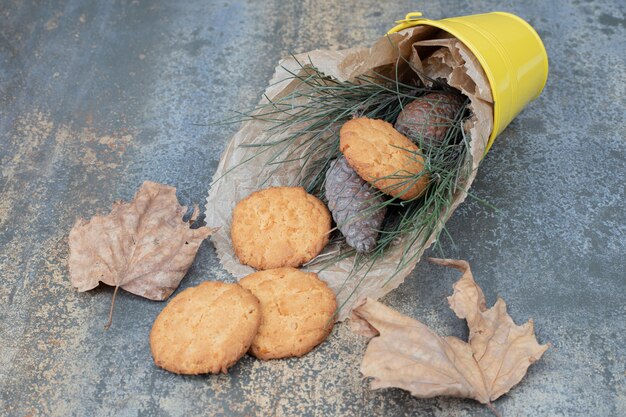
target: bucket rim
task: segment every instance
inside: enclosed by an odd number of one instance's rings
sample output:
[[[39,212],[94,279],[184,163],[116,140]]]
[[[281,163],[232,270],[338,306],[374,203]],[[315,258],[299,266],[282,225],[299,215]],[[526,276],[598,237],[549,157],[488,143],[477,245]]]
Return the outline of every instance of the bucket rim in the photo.
[[[493,126],[487,142],[483,156],[484,157],[494,143],[496,137],[500,132],[501,125],[500,114],[500,106],[496,104],[501,100],[500,93],[496,87],[495,78],[490,68],[484,55],[473,45],[469,42],[465,40],[463,34],[456,29],[448,26],[448,21],[457,17],[434,20],[421,17],[422,13],[418,12],[414,12],[406,15],[405,19],[397,21],[398,24],[387,32],[387,34],[395,33],[405,29],[422,25],[435,27],[448,33],[453,36],[465,45],[474,55],[479,62],[489,82],[493,98]],[[527,21],[512,13],[501,11],[496,11],[482,14],[493,14],[502,15],[513,18],[526,27],[541,47],[543,58],[545,76],[540,88],[532,100],[535,100],[542,92],[547,82],[549,66],[547,52],[544,44],[537,32]],[[454,20],[453,24],[464,24],[463,22]]]

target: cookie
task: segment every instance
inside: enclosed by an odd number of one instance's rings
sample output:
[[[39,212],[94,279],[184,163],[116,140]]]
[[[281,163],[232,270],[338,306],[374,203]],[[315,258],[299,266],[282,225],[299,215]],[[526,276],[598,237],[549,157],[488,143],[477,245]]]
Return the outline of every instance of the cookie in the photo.
[[[331,216],[325,205],[318,198],[306,193],[302,187],[273,187],[253,193],[238,203],[233,212],[231,234],[234,250],[240,262],[261,270],[288,266],[297,267],[316,257],[328,242],[331,225]]]
[[[429,177],[425,172],[421,176],[415,177],[424,171],[424,161],[419,148],[409,139],[393,128],[391,124],[381,120],[362,117],[347,121],[340,130],[340,149],[353,169],[365,180],[386,194],[405,200],[413,199],[421,195],[428,185]]]
[[[224,372],[246,353],[259,328],[261,317],[259,301],[251,292],[237,284],[231,284],[219,282],[205,282],[197,286],[186,289],[172,299],[157,317],[150,333],[150,344],[152,355],[157,366],[178,374],[199,374]]]
[[[240,285],[250,290],[260,300],[262,315],[261,324],[249,352],[256,357],[265,360],[304,355],[326,339],[332,329],[337,305],[334,292],[314,273],[308,273],[292,268],[280,268],[256,272],[240,280]]]

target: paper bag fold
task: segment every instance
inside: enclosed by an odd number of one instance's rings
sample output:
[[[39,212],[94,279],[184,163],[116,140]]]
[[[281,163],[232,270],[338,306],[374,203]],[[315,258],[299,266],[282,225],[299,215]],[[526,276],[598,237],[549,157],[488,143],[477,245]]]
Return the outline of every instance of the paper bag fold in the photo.
[[[402,81],[418,76],[414,69],[422,71],[430,78],[440,78],[469,97],[472,116],[464,128],[470,137],[470,151],[467,163],[473,166],[468,177],[463,179],[463,189],[468,190],[475,176],[493,125],[493,101],[488,81],[479,63],[470,51],[459,41],[432,27],[420,26],[383,37],[370,48],[355,48],[338,51],[317,50],[291,57],[280,62],[261,102],[285,96],[302,85],[291,77],[290,71],[298,73],[305,70],[299,65],[312,63],[319,71],[340,81],[351,81],[362,75],[378,73],[393,77],[397,74]],[[209,227],[221,227],[211,237],[222,265],[238,279],[255,271],[250,267],[240,264],[233,251],[230,230],[232,211],[236,203],[254,191],[271,186],[297,186],[302,162],[298,160],[271,167],[267,166],[269,152],[257,156],[259,148],[241,147],[246,144],[259,144],[267,141],[269,124],[258,120],[244,122],[228,143],[215,173],[206,203],[206,222]],[[335,292],[340,310],[337,319],[344,320],[358,301],[367,297],[378,299],[397,287],[413,269],[424,251],[432,244],[435,238],[434,233],[423,246],[414,245],[410,250],[411,261],[399,269],[403,251],[402,245],[393,246],[369,271],[353,272],[354,258],[346,258],[318,273]],[[459,190],[455,196],[451,210],[441,214],[441,228],[454,209],[465,199],[466,194]],[[341,249],[338,245],[329,245],[319,256],[325,256]],[[269,179],[267,174],[270,169],[275,170]],[[314,265],[311,270],[316,272]]]

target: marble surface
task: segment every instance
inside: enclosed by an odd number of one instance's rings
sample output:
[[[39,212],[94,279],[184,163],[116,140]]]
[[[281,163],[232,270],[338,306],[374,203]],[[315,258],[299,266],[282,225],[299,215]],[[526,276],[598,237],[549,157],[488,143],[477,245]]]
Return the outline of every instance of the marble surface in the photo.
[[[626,65],[624,5],[619,0],[570,1],[444,1],[426,3],[366,1],[139,1],[35,1],[3,0],[0,11],[0,414],[8,416],[295,416],[490,416],[490,411],[473,401],[443,398],[417,399],[398,389],[370,391],[358,371],[366,340],[338,324],[326,343],[302,359],[262,362],[245,356],[227,375],[180,377],[155,368],[150,355],[147,332],[163,305],[120,291],[111,330],[103,331],[113,289],[105,287],[79,294],[69,285],[67,235],[77,217],[107,212],[114,200],[130,198],[145,179],[176,185],[181,203],[203,203],[221,152],[236,126],[203,125],[256,104],[280,57],[317,48],[337,49],[370,44],[407,12],[421,7],[430,19],[499,10],[510,11],[527,19],[543,37],[550,59],[550,77],[543,93],[506,129],[482,163],[472,194],[496,207],[497,211],[470,199],[458,209],[447,225],[452,239],[442,239],[441,248],[447,256],[468,259],[490,305],[498,295],[507,301],[511,315],[519,324],[533,317],[539,342],[554,344],[541,361],[532,366],[526,378],[495,405],[506,416],[626,416],[626,203],[624,183],[626,176]],[[423,261],[403,284],[382,302],[423,321],[440,333],[466,337],[467,329],[444,302],[459,274]],[[220,267],[212,244],[205,241],[181,289],[208,279],[232,280]]]

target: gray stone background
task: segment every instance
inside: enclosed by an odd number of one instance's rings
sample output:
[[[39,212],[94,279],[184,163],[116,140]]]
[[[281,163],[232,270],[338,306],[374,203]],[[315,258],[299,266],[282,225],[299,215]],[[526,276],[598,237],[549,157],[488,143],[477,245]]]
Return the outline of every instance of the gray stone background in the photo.
[[[624,3],[618,0],[574,1],[439,1],[435,2],[331,1],[48,1],[2,0],[0,10],[0,415],[12,416],[191,416],[195,415],[490,416],[490,412],[473,401],[442,398],[420,400],[398,389],[369,391],[358,370],[367,341],[338,324],[326,343],[302,359],[262,362],[245,356],[227,375],[180,377],[155,368],[148,349],[148,330],[164,304],[119,292],[112,329],[103,331],[113,289],[106,287],[79,294],[69,284],[67,235],[76,218],[107,212],[115,199],[129,199],[146,178],[176,186],[182,203],[202,202],[224,146],[236,127],[197,126],[255,105],[281,56],[318,48],[336,49],[370,44],[408,11],[421,10],[432,19],[504,9],[526,18],[543,37],[550,59],[550,76],[544,92],[500,136],[482,164],[472,193],[499,208],[496,212],[474,201],[465,202],[448,223],[452,238],[441,242],[446,255],[468,260],[491,305],[498,294],[507,301],[512,317],[519,323],[534,317],[539,341],[554,344],[541,361],[532,366],[526,378],[495,405],[506,416],[626,416],[626,300],[625,117],[626,64]],[[386,304],[423,321],[441,333],[467,337],[466,325],[451,312],[444,301],[459,273],[422,262],[402,286],[383,300]],[[231,280],[219,265],[213,246],[205,241],[181,289],[208,279]]]

